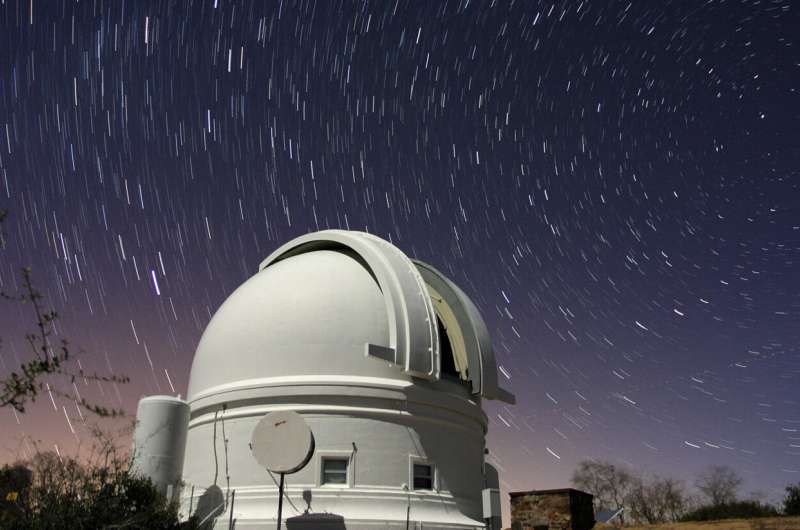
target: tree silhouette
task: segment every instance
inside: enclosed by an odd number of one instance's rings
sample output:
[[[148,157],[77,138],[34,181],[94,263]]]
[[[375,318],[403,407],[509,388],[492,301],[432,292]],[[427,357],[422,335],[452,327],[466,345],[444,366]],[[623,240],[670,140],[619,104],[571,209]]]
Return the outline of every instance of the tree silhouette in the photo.
[[[708,500],[712,506],[718,506],[724,504],[728,504],[736,501],[737,492],[743,481],[743,479],[731,468],[727,466],[710,466],[698,475],[695,484],[698,489]]]
[[[633,485],[628,496],[627,501],[630,508],[630,513],[635,520],[651,524],[663,523],[669,521],[678,521],[685,511],[687,499],[681,482],[673,478],[654,476],[649,478],[638,477],[633,480]]]
[[[634,483],[634,478],[627,470],[610,462],[604,461],[597,461],[585,460],[580,462],[572,477],[572,481],[575,486],[594,495],[597,509],[614,509],[626,507],[629,494]],[[624,525],[624,514],[620,514],[620,520]]]
[[[783,509],[784,515],[791,516],[800,516],[800,483],[793,485],[786,486],[786,491],[787,495],[784,499],[783,504],[784,504]]]

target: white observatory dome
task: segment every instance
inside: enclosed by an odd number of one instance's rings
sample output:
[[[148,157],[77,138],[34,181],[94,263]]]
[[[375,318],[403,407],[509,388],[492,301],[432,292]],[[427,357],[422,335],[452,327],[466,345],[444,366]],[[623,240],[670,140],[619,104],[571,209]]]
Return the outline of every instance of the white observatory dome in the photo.
[[[331,230],[300,236],[279,248],[263,261],[258,272],[229,296],[210,321],[200,341],[191,370],[187,400],[190,411],[188,428],[174,430],[186,439],[182,473],[181,509],[184,516],[194,515],[210,527],[226,529],[232,520],[250,528],[271,528],[275,522],[278,496],[276,479],[258,465],[249,447],[253,430],[265,413],[297,411],[312,429],[315,451],[306,467],[286,477],[284,512],[286,528],[363,529],[389,528],[464,529],[484,528],[497,499],[496,480],[485,469],[487,419],[481,408],[481,398],[513,401],[513,397],[497,385],[497,371],[488,331],[475,305],[457,286],[429,265],[412,260],[390,243],[367,233]],[[174,489],[174,478],[162,471],[157,448],[144,445],[142,471]],[[164,406],[145,408],[139,438],[144,440],[173,414]],[[183,438],[176,436],[174,445],[181,445]]]

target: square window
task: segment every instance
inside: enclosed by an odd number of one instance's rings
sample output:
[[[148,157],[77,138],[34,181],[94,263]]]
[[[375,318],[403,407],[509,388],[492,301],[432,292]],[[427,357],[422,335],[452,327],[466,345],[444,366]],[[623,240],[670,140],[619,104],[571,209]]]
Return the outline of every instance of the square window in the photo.
[[[429,464],[419,464],[415,463],[413,466],[413,488],[416,490],[433,490],[433,466]]]
[[[348,481],[348,460],[341,458],[322,458],[322,471],[321,484],[328,484],[347,485]]]

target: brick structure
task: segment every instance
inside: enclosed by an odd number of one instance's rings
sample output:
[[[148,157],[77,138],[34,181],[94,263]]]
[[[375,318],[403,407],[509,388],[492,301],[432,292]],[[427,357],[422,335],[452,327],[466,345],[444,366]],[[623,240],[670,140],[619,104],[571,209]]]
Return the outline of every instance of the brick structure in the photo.
[[[512,530],[590,530],[595,524],[592,495],[578,490],[569,488],[565,489],[542,490],[510,493],[511,501],[511,510]]]

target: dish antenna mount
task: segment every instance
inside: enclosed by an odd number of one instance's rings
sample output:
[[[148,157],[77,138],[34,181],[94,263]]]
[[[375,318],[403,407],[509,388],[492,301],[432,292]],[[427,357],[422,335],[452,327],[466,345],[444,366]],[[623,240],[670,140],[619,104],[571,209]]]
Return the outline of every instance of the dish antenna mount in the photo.
[[[315,444],[313,434],[301,415],[293,411],[278,411],[266,414],[258,423],[253,430],[250,447],[257,462],[269,471],[280,474],[278,507],[277,530],[281,528],[282,507],[284,491],[284,480],[285,474],[293,474],[306,466],[314,452]]]

